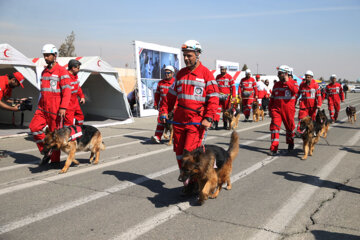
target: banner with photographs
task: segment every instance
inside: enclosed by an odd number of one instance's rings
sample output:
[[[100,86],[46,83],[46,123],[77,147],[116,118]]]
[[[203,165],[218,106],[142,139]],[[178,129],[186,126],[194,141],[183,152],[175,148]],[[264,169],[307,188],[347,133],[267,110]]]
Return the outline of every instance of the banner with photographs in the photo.
[[[140,114],[141,117],[146,116],[157,115],[158,111],[154,109],[154,96],[157,86],[158,82],[165,77],[165,67],[169,65],[173,66],[175,70],[175,74],[179,71],[180,67],[180,49],[173,48],[145,42],[135,41],[136,75],[137,73],[137,84],[139,93],[138,95],[138,99]]]
[[[216,60],[216,70],[219,71],[220,71],[220,66],[225,66],[227,67],[227,71],[229,72],[233,72],[240,71],[240,64],[236,62],[232,62],[220,60]]]

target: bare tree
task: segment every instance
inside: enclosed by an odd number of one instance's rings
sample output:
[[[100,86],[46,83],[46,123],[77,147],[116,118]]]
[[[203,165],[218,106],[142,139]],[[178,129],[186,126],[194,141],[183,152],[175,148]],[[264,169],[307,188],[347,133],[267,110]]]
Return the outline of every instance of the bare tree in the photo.
[[[74,57],[76,56],[75,51],[74,40],[75,42],[75,34],[73,30],[70,35],[67,36],[64,43],[62,43],[59,49],[59,57]]]
[[[241,71],[246,71],[248,68],[246,64],[244,64]]]

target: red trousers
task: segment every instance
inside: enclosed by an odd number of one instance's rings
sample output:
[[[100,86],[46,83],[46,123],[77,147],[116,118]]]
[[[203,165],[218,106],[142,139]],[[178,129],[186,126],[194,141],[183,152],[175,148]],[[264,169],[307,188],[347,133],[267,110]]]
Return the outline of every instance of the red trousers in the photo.
[[[334,101],[333,99],[329,98],[328,99],[328,108],[330,116],[330,118],[334,121],[336,121],[338,117],[338,114],[340,110],[340,101]]]
[[[29,126],[31,132],[40,152],[44,151],[43,150],[43,141],[45,137],[43,130],[44,129],[47,124],[50,130],[50,131],[54,131],[55,129],[59,129],[60,125],[60,118],[56,115],[51,113],[47,113],[37,109],[32,120]],[[60,162],[60,150],[54,150],[52,153],[51,158],[51,162]]]
[[[201,146],[203,137],[205,132],[205,130],[202,126],[194,125],[180,125],[174,124],[173,126],[174,132],[173,139],[174,151],[176,154],[177,161],[179,166],[179,169],[181,169],[182,161],[183,150],[185,149],[188,151],[192,151]]]
[[[310,116],[315,122],[317,109],[318,108],[314,107],[312,108],[300,109],[298,113],[298,119],[299,121],[297,127],[297,132],[301,133],[300,126],[300,120],[307,116]]]
[[[155,135],[160,141],[163,134],[165,126],[165,124],[160,121],[160,117],[159,115],[157,122],[158,122],[157,125],[155,132]]]
[[[270,126],[271,136],[271,145],[270,150],[272,151],[276,151],[278,150],[279,142],[280,128],[283,121],[286,131],[286,143],[289,144],[294,144],[294,138],[295,120],[294,122],[295,114],[295,109],[296,108],[285,111],[277,111],[275,110],[271,111],[271,115],[272,119]]]
[[[248,99],[243,99],[242,101],[243,113],[247,119],[250,115],[250,113],[252,108],[252,104],[254,100],[255,99],[252,98]]]
[[[66,126],[75,125],[83,125],[84,121],[84,117],[83,113],[79,104],[77,104],[74,108],[70,109],[67,110],[66,113],[64,121],[64,125]],[[77,98],[76,101],[78,101]],[[76,120],[76,122],[73,121]]]

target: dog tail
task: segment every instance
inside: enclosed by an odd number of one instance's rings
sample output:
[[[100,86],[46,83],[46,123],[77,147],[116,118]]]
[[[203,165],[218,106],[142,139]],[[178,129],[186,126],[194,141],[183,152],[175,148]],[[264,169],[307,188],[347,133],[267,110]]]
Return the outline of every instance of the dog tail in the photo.
[[[233,131],[231,135],[231,138],[229,147],[228,152],[230,156],[231,160],[235,159],[239,151],[239,137],[236,131]]]
[[[104,142],[101,142],[100,146],[100,150],[105,150],[106,146],[105,146]]]

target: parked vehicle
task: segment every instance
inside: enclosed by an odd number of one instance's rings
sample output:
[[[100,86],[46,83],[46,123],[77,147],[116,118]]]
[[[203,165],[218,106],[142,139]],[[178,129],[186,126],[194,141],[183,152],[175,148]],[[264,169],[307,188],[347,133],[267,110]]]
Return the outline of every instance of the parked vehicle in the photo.
[[[349,92],[354,93],[360,93],[360,86],[355,86],[355,88],[354,88]]]

